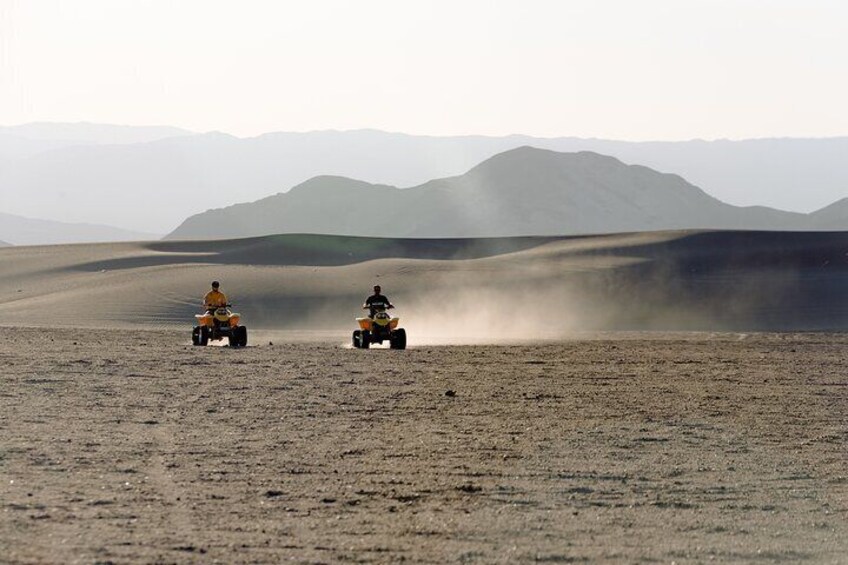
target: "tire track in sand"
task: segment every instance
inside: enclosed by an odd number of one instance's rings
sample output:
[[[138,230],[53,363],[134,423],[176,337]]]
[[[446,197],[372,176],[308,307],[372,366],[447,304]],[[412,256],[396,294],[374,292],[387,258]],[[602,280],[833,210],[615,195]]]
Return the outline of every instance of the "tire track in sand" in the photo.
[[[169,461],[169,457],[177,453],[176,440],[177,426],[170,422],[162,422],[154,426],[150,437],[153,441],[152,452],[149,456],[148,476],[151,484],[166,509],[161,515],[162,541],[168,545],[163,550],[190,552],[198,551],[205,553],[205,549],[199,547],[199,529],[192,513],[189,493],[180,487],[174,476],[180,468],[176,463]]]

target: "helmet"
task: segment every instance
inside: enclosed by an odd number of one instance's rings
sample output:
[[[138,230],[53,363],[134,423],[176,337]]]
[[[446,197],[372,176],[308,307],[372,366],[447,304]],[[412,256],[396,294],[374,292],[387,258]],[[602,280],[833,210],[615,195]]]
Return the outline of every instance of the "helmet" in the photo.
[[[214,288],[218,288],[220,285],[219,281],[215,280],[217,281],[212,281],[211,286]]]
[[[379,292],[381,291],[381,289],[380,285],[375,285],[373,288],[374,291]]]

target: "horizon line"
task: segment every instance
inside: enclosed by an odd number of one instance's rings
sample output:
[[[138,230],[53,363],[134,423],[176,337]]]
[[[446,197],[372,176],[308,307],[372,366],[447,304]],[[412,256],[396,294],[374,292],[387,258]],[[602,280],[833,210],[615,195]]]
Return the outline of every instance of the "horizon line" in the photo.
[[[681,139],[623,139],[607,137],[572,135],[536,135],[524,133],[490,134],[467,133],[463,134],[435,134],[413,133],[369,127],[344,129],[332,128],[304,130],[273,130],[253,135],[238,135],[216,129],[197,131],[179,126],[158,124],[135,124],[83,121],[33,121],[9,125],[5,124],[0,125],[0,130],[44,125],[63,126],[97,126],[146,129],[165,128],[185,131],[185,136],[224,135],[242,140],[248,140],[273,135],[300,135],[323,134],[375,133],[411,137],[437,139],[455,139],[472,138],[495,139],[522,138],[542,140],[557,140],[568,139],[572,140],[629,143],[639,144],[644,143],[736,143],[754,141],[811,140],[835,140],[848,138],[848,134],[819,136],[807,135],[778,135],[758,137],[730,137],[708,138],[696,137]]]

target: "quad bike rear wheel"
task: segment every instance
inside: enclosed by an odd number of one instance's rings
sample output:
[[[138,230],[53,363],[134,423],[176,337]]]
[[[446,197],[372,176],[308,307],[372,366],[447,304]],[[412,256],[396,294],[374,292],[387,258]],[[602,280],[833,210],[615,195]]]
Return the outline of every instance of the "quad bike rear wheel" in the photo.
[[[370,331],[366,330],[362,330],[360,336],[360,348],[364,349],[368,349],[370,345],[371,340]]]
[[[402,350],[406,348],[406,334],[405,329],[401,328],[392,332],[390,339],[390,349],[400,349]]]
[[[354,330],[352,334],[352,344],[354,348],[360,348],[361,338],[361,330]]]

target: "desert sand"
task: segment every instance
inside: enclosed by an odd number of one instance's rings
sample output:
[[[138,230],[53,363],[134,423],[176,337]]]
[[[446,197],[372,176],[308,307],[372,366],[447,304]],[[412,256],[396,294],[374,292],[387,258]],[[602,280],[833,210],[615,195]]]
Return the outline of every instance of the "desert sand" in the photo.
[[[848,552],[848,335],[830,330],[845,329],[848,235],[716,232],[483,241],[401,241],[299,236],[223,242],[119,244],[0,249],[0,501],[0,560],[11,563],[162,563],[513,562],[844,563]],[[250,328],[250,348],[191,347],[189,331],[196,304],[212,278],[220,279]],[[383,284],[408,330],[410,350],[349,348],[352,319],[372,282]]]

